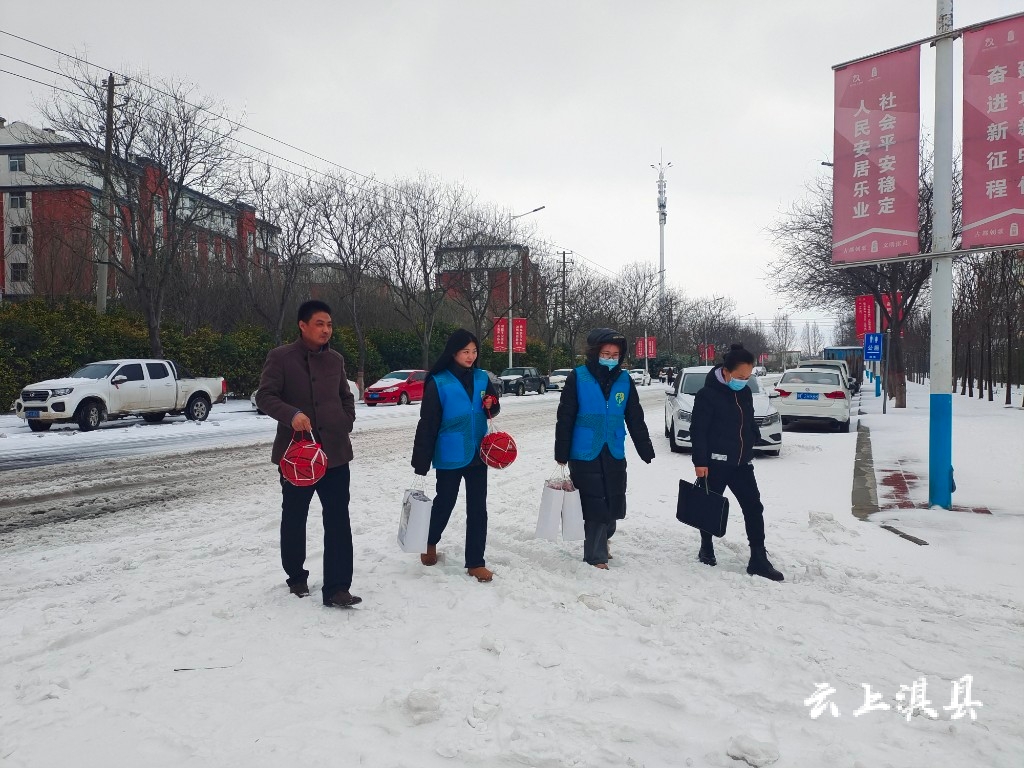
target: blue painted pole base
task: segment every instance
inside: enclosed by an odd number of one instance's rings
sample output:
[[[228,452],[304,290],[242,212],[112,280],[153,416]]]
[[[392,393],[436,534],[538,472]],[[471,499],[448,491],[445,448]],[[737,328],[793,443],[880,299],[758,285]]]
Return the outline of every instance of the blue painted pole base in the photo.
[[[881,376],[876,375],[874,379],[875,385],[875,396],[876,398],[881,396]]]
[[[952,394],[934,394],[930,394],[929,428],[929,505],[949,509],[952,505],[953,479],[952,456]]]

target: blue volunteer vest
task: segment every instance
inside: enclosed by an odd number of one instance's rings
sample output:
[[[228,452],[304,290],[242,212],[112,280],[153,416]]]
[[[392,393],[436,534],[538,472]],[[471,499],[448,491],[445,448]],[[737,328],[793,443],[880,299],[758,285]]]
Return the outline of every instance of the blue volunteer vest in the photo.
[[[599,455],[603,446],[607,443],[611,455],[618,459],[624,459],[625,421],[624,416],[629,393],[630,377],[623,369],[612,386],[609,399],[605,400],[600,384],[584,365],[576,369],[578,410],[574,426],[569,459],[578,460],[593,460]]]
[[[479,450],[481,442],[487,431],[487,421],[481,400],[487,389],[488,379],[483,370],[475,369],[473,376],[473,396],[469,398],[462,383],[447,370],[433,376],[441,403],[442,418],[436,442],[432,462],[435,469],[457,469],[469,465]]]

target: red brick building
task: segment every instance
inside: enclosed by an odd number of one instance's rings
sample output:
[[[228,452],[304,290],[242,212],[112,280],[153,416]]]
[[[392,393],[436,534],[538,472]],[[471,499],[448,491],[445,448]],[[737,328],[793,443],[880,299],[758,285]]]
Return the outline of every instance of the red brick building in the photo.
[[[0,299],[71,296],[85,298],[95,296],[95,262],[108,248],[103,247],[104,217],[99,216],[102,184],[99,172],[89,172],[88,162],[68,162],[68,157],[93,158],[98,169],[102,156],[95,148],[63,139],[52,131],[17,122],[9,124],[0,119]],[[182,189],[179,206],[183,212],[201,208],[203,212],[190,227],[191,236],[182,258],[182,269],[207,270],[214,261],[229,269],[237,269],[247,261],[259,264],[276,254],[277,228],[258,219],[254,208],[244,203],[217,201],[193,189]],[[139,211],[136,232],[140,238],[160,238],[169,224],[168,200],[170,191],[153,162],[138,158],[130,176],[138,182]],[[126,233],[112,234],[112,257],[130,266],[131,252]],[[110,269],[108,295],[116,295],[116,270]]]

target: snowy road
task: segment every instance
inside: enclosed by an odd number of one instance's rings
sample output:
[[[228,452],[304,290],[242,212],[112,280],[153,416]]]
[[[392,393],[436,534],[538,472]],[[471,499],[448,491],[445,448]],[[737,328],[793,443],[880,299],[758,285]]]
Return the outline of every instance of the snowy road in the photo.
[[[275,431],[272,419],[254,414],[247,401],[218,406],[210,420],[201,424],[180,419],[152,426],[137,419],[115,422],[95,432],[83,433],[70,426],[35,435],[16,417],[0,417],[0,430],[8,436],[0,442],[0,542],[13,530],[153,506],[171,506],[193,498],[207,498],[218,491],[218,478],[230,478],[230,487],[250,485],[273,474],[269,464],[269,447]],[[407,467],[418,410],[414,407],[359,405],[352,439],[357,460],[353,466],[374,465],[400,455],[403,467]],[[551,428],[558,399],[557,392],[545,396],[504,397],[504,428],[515,431]],[[647,390],[644,395],[654,401],[662,396]]]
[[[522,454],[510,469],[490,474],[488,560],[497,578],[486,586],[467,578],[461,566],[465,516],[461,502],[439,548],[444,560],[432,569],[399,552],[394,541],[401,490],[411,477],[408,461],[416,408],[359,409],[352,506],[359,610],[339,611],[287,595],[280,569],[277,543],[280,494],[268,457],[271,422],[240,412],[237,430],[221,415],[217,450],[159,453],[140,437],[141,457],[77,461],[0,473],[0,570],[0,764],[17,768],[57,765],[229,767],[308,765],[524,768],[665,768],[679,766],[1018,767],[1024,747],[1019,721],[1022,673],[1019,520],[991,515],[932,514],[929,546],[919,547],[849,514],[855,434],[786,432],[783,456],[756,461],[773,561],[787,576],[782,585],[748,577],[741,518],[735,514],[712,569],[696,562],[697,536],[673,520],[677,478],[693,476],[688,456],[669,454],[662,432],[662,392],[654,386],[641,394],[659,457],[645,466],[629,448],[629,513],[613,542],[614,560],[606,573],[580,562],[580,545],[533,539],[541,482],[550,472],[555,396],[505,399],[503,426],[515,435]],[[950,681],[972,674],[978,721],[950,713]],[[921,678],[937,717],[902,715],[895,695]],[[837,714],[812,718],[805,702],[822,682],[833,686]],[[320,576],[318,505],[314,501],[308,539],[314,596]],[[866,683],[891,709],[855,715]],[[207,427],[164,425],[205,435]],[[79,438],[46,435],[67,445]],[[32,436],[8,440],[46,444]]]

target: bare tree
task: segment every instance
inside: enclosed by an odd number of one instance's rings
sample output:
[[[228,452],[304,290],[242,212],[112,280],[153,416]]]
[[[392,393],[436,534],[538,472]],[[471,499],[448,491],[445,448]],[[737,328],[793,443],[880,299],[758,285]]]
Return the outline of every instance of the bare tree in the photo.
[[[771,341],[774,352],[780,355],[780,360],[782,360],[784,366],[785,353],[790,350],[796,340],[796,330],[788,314],[780,313],[773,318],[771,326]]]
[[[467,193],[459,186],[442,184],[433,178],[422,176],[416,180],[399,182],[397,191],[386,195],[383,200],[383,256],[379,265],[379,277],[390,286],[395,302],[395,309],[409,324],[419,337],[422,351],[421,364],[425,369],[429,364],[430,343],[438,311],[445,300],[445,291],[437,283],[439,268],[437,249],[439,244],[452,241],[457,231],[457,225],[469,202]]]
[[[612,294],[615,298],[614,306],[623,332],[632,337],[641,336],[658,325],[657,314],[658,309],[659,275],[657,268],[652,264],[645,262],[634,262],[622,267],[615,279],[617,290]]]
[[[837,269],[832,266],[832,180],[830,176],[819,176],[807,185],[808,196],[793,205],[789,213],[770,229],[781,254],[769,272],[769,281],[779,294],[791,300],[837,313],[851,312],[856,295],[873,294],[891,333],[891,372],[894,381],[889,395],[895,398],[895,407],[906,407],[906,383],[901,338],[904,323],[919,302],[926,299],[931,263],[925,259]],[[932,167],[929,155],[923,153],[919,178],[919,246],[922,253],[930,252],[932,231]],[[954,230],[959,231],[959,180],[954,183]]]
[[[167,289],[196,231],[210,227],[217,198],[230,189],[228,169],[232,161],[232,136],[236,129],[224,117],[220,107],[185,83],[158,81],[152,85],[145,75],[134,76],[118,89],[119,104],[111,138],[113,160],[107,168],[102,153],[106,106],[106,87],[86,65],[73,60],[65,65],[74,94],[58,90],[42,111],[53,129],[84,147],[64,152],[49,173],[70,183],[91,182],[96,188],[104,184],[114,193],[114,204],[107,208],[97,195],[92,218],[101,222],[101,242],[106,242],[106,232],[113,231],[124,247],[123,258],[110,258],[103,247],[97,257],[106,258],[133,292],[147,323],[152,355],[162,357],[161,321]]]
[[[316,212],[320,237],[330,257],[329,265],[338,272],[337,286],[353,325],[358,350],[357,383],[362,390],[364,383],[367,356],[366,327],[364,316],[364,306],[369,297],[364,289],[369,281],[381,273],[380,265],[384,250],[381,201],[374,191],[368,189],[366,183],[357,184],[354,178],[346,174],[336,173],[319,184],[316,200]]]
[[[299,177],[276,169],[266,162],[252,162],[245,167],[241,190],[254,209],[255,238],[253,246],[245,249],[229,268],[246,290],[253,308],[266,326],[273,331],[275,344],[282,344],[285,320],[303,283],[310,279],[318,248],[315,207],[319,191],[313,178],[309,176]]]

